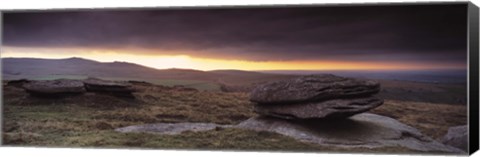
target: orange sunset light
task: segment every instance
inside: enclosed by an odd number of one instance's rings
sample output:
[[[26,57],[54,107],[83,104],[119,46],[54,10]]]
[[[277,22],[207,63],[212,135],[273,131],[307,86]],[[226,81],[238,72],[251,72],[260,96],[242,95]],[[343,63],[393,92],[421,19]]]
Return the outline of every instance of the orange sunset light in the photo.
[[[178,68],[186,69],[209,70],[227,69],[250,70],[405,70],[426,69],[445,68],[452,67],[452,65],[430,65],[394,62],[372,62],[350,61],[318,60],[300,60],[278,61],[256,61],[206,58],[194,57],[186,55],[154,55],[125,53],[116,51],[92,50],[88,51],[72,50],[68,50],[69,53],[47,53],[45,52],[60,51],[67,51],[65,50],[47,50],[37,49],[34,51],[26,51],[26,49],[8,48],[2,52],[2,57],[17,57],[42,58],[57,59],[73,57],[79,57],[104,62],[123,61],[142,65],[159,69]]]

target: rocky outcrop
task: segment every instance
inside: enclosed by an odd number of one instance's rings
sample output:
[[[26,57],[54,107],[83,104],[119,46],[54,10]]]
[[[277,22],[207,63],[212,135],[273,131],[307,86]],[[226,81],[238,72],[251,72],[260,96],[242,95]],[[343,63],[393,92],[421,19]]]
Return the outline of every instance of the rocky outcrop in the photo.
[[[441,142],[447,145],[448,145],[461,149],[465,151],[468,151],[468,128],[467,124],[462,126],[450,127],[448,130],[447,134],[444,136]]]
[[[70,95],[79,94],[86,92],[84,86],[82,82],[78,80],[76,80],[58,79],[60,80],[55,80],[35,81],[31,81],[27,83],[24,84],[23,87],[29,94],[36,96],[49,97],[54,97]]]
[[[383,100],[372,96],[372,94],[378,93],[380,89],[379,83],[371,80],[361,80],[336,76],[328,74],[323,75],[310,75],[288,80],[279,81],[265,84],[259,86],[252,91],[250,100],[255,104],[255,112],[261,115],[271,116],[286,119],[304,119],[327,118],[344,118],[370,110],[383,104]]]
[[[25,79],[22,79],[18,80],[11,80],[6,83],[7,86],[11,86],[19,88],[21,88],[25,85],[24,84],[31,82],[30,81]]]
[[[393,147],[398,146],[420,151],[435,151],[455,153],[461,153],[464,151],[448,146],[444,145],[428,137],[423,135],[416,129],[401,123],[394,119],[388,117],[367,113],[363,113],[351,117],[347,119],[332,121],[328,120],[318,121],[300,121],[284,120],[276,118],[262,116],[249,119],[233,127],[239,128],[250,129],[258,131],[266,131],[278,133],[287,136],[292,137],[301,141],[316,143],[324,146],[347,147],[362,147],[366,148],[389,147]]]
[[[83,82],[87,91],[89,92],[104,93],[113,95],[121,97],[133,98],[135,97],[131,94],[135,91],[131,85],[127,82],[110,81],[97,79],[91,78],[84,80]]]
[[[261,104],[276,104],[295,103],[327,100],[332,99],[356,97],[366,96],[380,92],[380,86],[378,82],[367,80],[361,80],[336,76],[328,74],[324,74],[322,75],[312,75],[300,77],[293,79],[274,82],[258,86],[251,92],[250,99],[253,102]]]
[[[266,115],[284,119],[303,119],[326,118],[338,118],[349,117],[356,114],[365,112],[371,109],[379,106],[383,104],[383,100],[373,97],[368,97],[366,98],[342,99],[336,99],[319,102],[315,102],[294,104],[272,105],[255,105],[254,111],[261,115]]]
[[[198,92],[198,89],[186,87],[182,85],[174,85],[172,88],[172,90],[179,91],[187,91],[194,92]]]
[[[98,93],[116,96],[126,98],[134,98],[133,92],[136,90],[128,83],[124,82],[110,81],[90,78],[89,79],[83,80],[60,79],[56,80],[21,80],[10,82],[9,86],[21,86],[31,95],[43,97],[54,97],[71,95],[80,94],[87,92]]]
[[[236,125],[220,125],[208,123],[164,123],[133,126],[115,129],[120,132],[145,132],[163,134],[179,134],[185,131],[206,131],[218,128],[234,128],[273,132],[294,138],[301,141],[308,142],[330,147],[357,148],[400,147],[420,151],[458,153],[464,153],[462,150],[440,143],[422,134],[416,129],[391,118],[365,112],[383,104],[383,100],[372,96],[380,90],[380,86],[376,81],[361,80],[340,77],[332,75],[310,75],[295,79],[270,83],[257,87],[251,94],[251,100],[255,105],[255,110],[260,116],[251,118]]]
[[[233,128],[272,132],[291,137],[298,140],[330,147],[351,148],[368,148],[391,147],[401,147],[413,150],[422,151],[454,153],[465,153],[461,150],[441,143],[421,134],[417,129],[401,123],[394,119],[388,117],[367,113],[363,113],[351,117],[347,119],[333,121],[325,120],[320,121],[316,120],[304,121],[306,120],[287,120],[263,116],[251,118],[236,125],[221,125],[210,123],[163,123],[139,125],[115,129],[116,131],[125,133],[130,132],[138,132],[171,135],[175,135],[187,131],[207,131],[219,128]]]

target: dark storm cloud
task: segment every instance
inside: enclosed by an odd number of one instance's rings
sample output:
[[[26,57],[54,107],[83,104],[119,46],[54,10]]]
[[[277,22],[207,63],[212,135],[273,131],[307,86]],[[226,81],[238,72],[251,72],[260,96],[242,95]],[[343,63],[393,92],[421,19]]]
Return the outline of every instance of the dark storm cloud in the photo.
[[[387,6],[323,7],[292,7],[260,8],[186,9],[182,10],[172,9],[118,10],[36,12],[24,13],[20,12],[4,13],[4,45],[23,47],[80,47],[103,48],[125,48],[130,47],[159,50],[177,50],[188,51],[189,55],[197,56],[262,60],[319,59],[370,60],[396,60],[443,61],[466,62],[466,40],[467,36],[466,25],[466,5],[443,5]]]

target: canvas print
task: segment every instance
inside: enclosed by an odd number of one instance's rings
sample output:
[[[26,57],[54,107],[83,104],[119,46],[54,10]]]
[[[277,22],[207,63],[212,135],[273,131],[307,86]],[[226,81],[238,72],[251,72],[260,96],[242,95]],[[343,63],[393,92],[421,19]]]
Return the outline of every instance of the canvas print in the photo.
[[[467,114],[467,3],[406,4],[271,6],[194,8],[162,8],[7,11],[3,13],[1,57],[2,74],[2,146],[140,149],[216,150],[363,153],[467,154]]]

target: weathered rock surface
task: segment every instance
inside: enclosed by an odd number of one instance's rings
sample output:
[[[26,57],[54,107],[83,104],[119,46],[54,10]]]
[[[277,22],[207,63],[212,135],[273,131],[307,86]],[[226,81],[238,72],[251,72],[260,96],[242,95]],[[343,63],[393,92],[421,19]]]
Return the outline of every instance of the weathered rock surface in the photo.
[[[266,115],[280,118],[285,119],[302,119],[325,118],[344,118],[352,116],[359,113],[362,113],[379,106],[383,104],[383,100],[373,97],[368,97],[366,98],[342,99],[336,99],[319,102],[312,102],[292,104],[278,105],[255,105],[255,112],[261,115]]]
[[[38,96],[53,97],[58,96],[62,96],[76,94],[80,94],[85,92],[84,84],[80,81],[76,80],[58,79],[60,80],[55,80],[35,81],[31,81],[24,84],[23,87],[27,92],[33,95]]]
[[[150,124],[144,125],[130,126],[122,128],[115,129],[115,131],[127,133],[125,132],[143,132],[152,133],[163,134],[172,135],[179,134],[186,131],[206,131],[214,129],[217,127],[222,126],[212,123],[159,123],[155,124]]]
[[[303,121],[291,121],[268,117],[254,117],[239,124],[233,127],[239,128],[250,129],[258,131],[264,131],[275,132],[284,135],[289,136],[301,141],[316,143],[325,146],[346,147],[359,147],[372,148],[394,146],[398,146],[421,151],[432,151],[456,153],[465,153],[456,148],[445,145],[423,135],[416,129],[399,122],[391,118],[373,114],[365,113],[353,116],[348,119],[340,119],[336,121],[313,121],[309,122]]]
[[[22,79],[18,80],[12,80],[7,82],[6,85],[9,86],[13,86],[18,88],[22,88],[24,84],[29,83],[30,81],[25,79]]]
[[[185,91],[198,92],[198,90],[194,88],[192,88],[186,87],[182,85],[175,85],[171,88],[174,90],[179,91]]]
[[[332,99],[366,96],[380,92],[380,86],[378,82],[369,80],[368,81],[342,77],[328,74],[324,74],[322,75],[310,75],[288,80],[279,81],[261,85],[256,88],[251,92],[250,99],[253,102],[264,104],[278,104],[293,103],[317,101]]]
[[[317,121],[311,121],[301,120],[303,121],[286,120],[264,116],[251,118],[237,125],[219,125],[211,123],[164,123],[141,125],[125,127],[116,129],[116,131],[123,132],[142,132],[173,135],[188,131],[206,131],[215,129],[216,127],[225,128],[234,128],[273,132],[294,138],[301,141],[314,143],[325,146],[348,148],[368,148],[391,147],[402,147],[420,151],[444,152],[451,153],[466,153],[461,150],[438,142],[428,137],[421,134],[418,130],[391,118],[373,114],[363,113],[344,119]]]
[[[115,92],[131,92],[134,90],[130,88],[130,84],[126,82],[120,82],[110,81],[97,79],[93,79],[89,78],[91,79],[84,80],[85,87],[86,87],[88,91],[96,91]]]
[[[106,93],[111,94],[117,96],[133,98],[134,96],[131,94],[135,91],[129,83],[125,82],[121,82],[109,81],[97,79],[90,78],[83,81],[86,89],[87,91],[92,92]]]
[[[449,145],[463,150],[467,152],[468,150],[468,128],[467,124],[462,126],[450,127],[447,133],[443,138],[441,142],[447,145]]]

